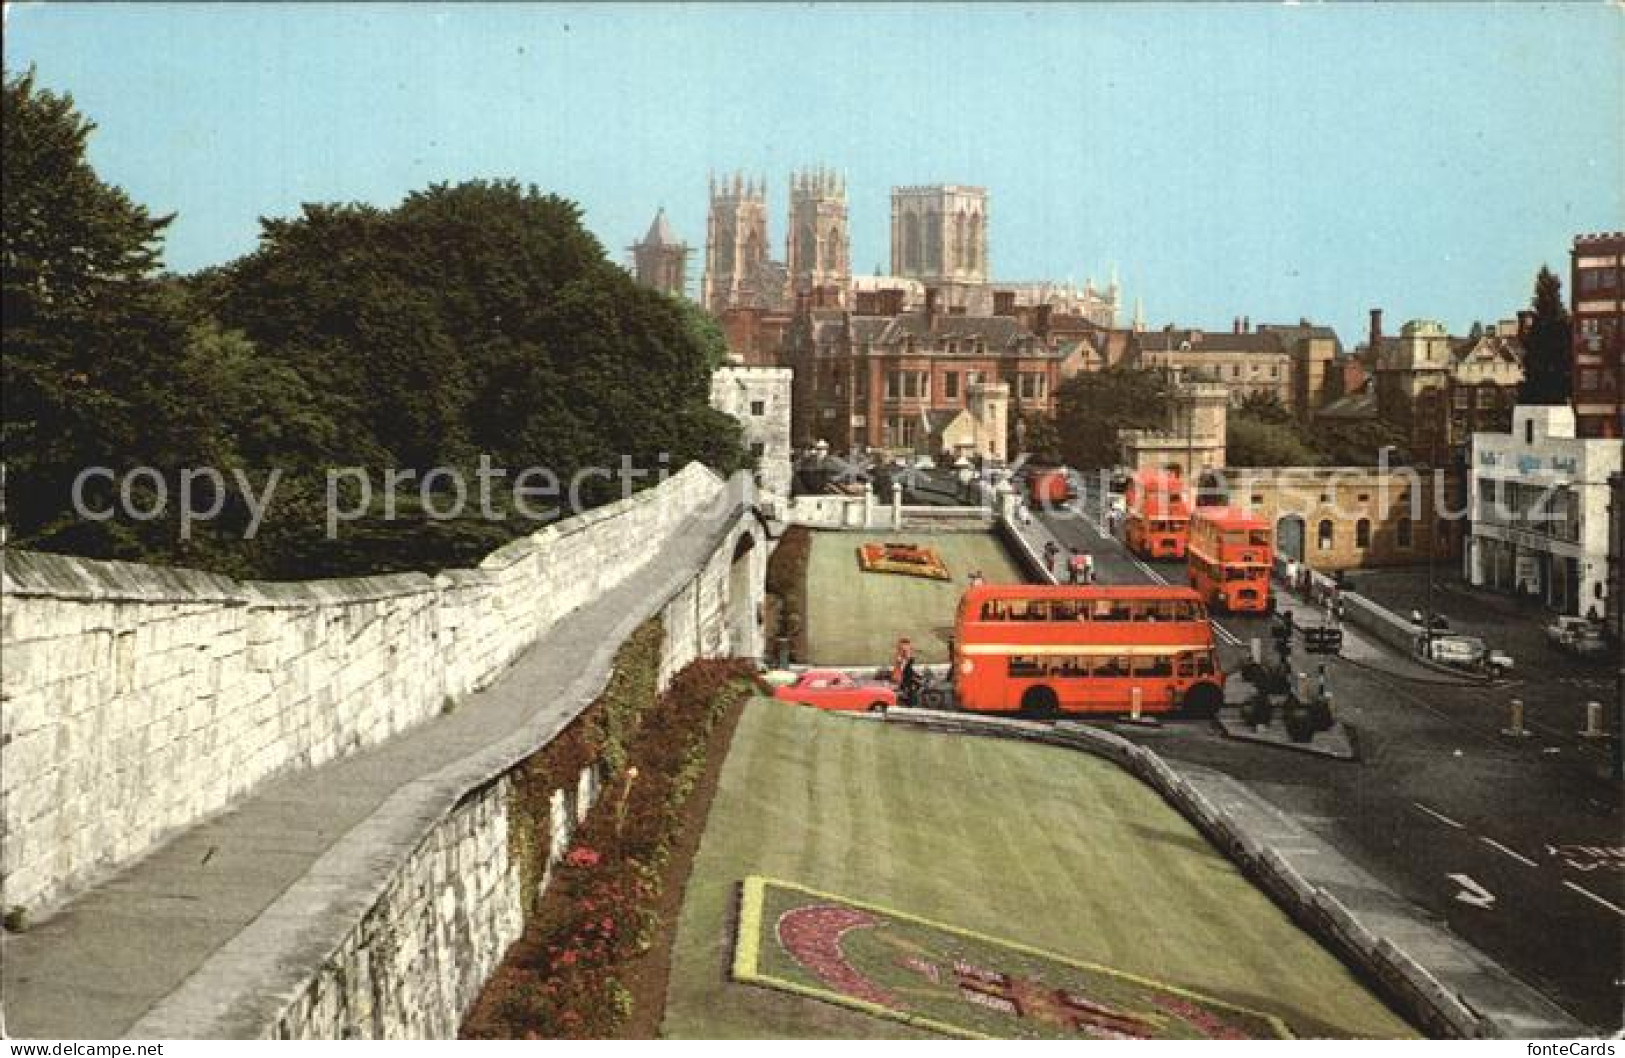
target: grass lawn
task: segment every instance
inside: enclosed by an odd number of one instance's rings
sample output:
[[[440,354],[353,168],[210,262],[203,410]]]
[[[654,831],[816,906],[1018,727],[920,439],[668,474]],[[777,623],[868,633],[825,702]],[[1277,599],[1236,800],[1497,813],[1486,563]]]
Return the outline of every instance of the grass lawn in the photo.
[[[922,662],[946,662],[946,637],[951,634],[955,610],[972,570],[980,569],[990,583],[1020,583],[1024,578],[1000,541],[991,533],[898,533],[875,535],[841,532],[814,532],[807,574],[807,632],[810,660],[815,664],[889,666],[896,640],[905,635],[912,638]],[[891,574],[863,572],[857,564],[856,551],[864,543],[904,542],[934,547],[941,555],[954,580],[941,581]]]
[[[663,1034],[670,1037],[766,1038],[905,1037],[919,1033],[900,1023],[729,979],[739,886],[747,875],[760,874],[1148,978],[1230,1004],[1278,1016],[1299,1036],[1411,1036],[1413,1031],[1252,885],[1156,794],[1108,762],[1067,750],[973,737],[924,733],[760,699],[747,705],[734,739],[687,888],[674,951]]]

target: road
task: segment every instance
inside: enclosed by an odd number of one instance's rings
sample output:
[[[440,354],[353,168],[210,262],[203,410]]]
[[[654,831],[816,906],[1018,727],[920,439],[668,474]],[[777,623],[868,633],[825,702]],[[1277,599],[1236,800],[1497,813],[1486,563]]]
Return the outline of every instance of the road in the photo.
[[[1447,921],[1452,929],[1587,1023],[1609,1032],[1619,1031],[1625,987],[1625,846],[1619,787],[1602,777],[1603,751],[1554,726],[1525,739],[1505,739],[1506,699],[1515,695],[1542,701],[1566,693],[1556,680],[1491,689],[1437,675],[1390,654],[1381,664],[1334,659],[1329,667],[1339,718],[1356,730],[1362,760],[1350,763],[1220,738],[1205,724],[1179,723],[1135,736],[1170,758],[1202,764],[1231,775],[1333,843],[1401,896]],[[1099,579],[1111,583],[1185,582],[1177,563],[1143,563],[1101,529],[1099,496],[1085,495],[1075,507],[1037,515],[1061,543],[1093,554]],[[1218,620],[1220,639],[1242,643],[1267,635],[1267,620],[1231,617]],[[1350,655],[1389,653],[1368,643]]]

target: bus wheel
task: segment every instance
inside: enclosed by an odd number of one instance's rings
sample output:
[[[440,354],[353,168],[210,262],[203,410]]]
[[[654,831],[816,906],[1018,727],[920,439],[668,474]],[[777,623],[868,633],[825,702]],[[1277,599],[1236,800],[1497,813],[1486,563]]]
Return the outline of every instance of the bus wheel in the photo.
[[[1211,719],[1216,715],[1223,704],[1223,693],[1216,685],[1209,683],[1200,683],[1187,690],[1183,700],[1184,711],[1189,715],[1201,719]]]
[[[1021,702],[1022,712],[1036,719],[1051,719],[1059,713],[1059,704],[1055,692],[1049,688],[1040,686],[1031,688],[1024,693]]]
[[[886,714],[888,707],[884,701],[876,701],[869,706],[867,711],[872,714]]]

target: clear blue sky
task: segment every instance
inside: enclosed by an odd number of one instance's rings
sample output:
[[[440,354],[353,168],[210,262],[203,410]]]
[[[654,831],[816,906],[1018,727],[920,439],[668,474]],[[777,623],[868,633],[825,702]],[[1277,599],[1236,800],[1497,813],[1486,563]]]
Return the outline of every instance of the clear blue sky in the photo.
[[[7,5],[5,63],[11,72],[34,63],[45,86],[69,92],[98,125],[91,156],[100,173],[158,211],[175,211],[167,262],[181,272],[229,259],[254,247],[260,216],[290,215],[306,200],[362,200],[386,205],[433,181],[512,176],[573,197],[617,260],[663,204],[681,238],[703,245],[707,171],[740,168],[769,177],[773,240],[782,248],[787,173],[799,164],[824,163],[849,173],[854,268],[887,266],[890,186],[948,181],[984,185],[992,191],[991,259],[998,278],[1102,277],[1115,261],[1128,297],[1143,296],[1150,320],[1221,328],[1242,313],[1259,322],[1310,317],[1336,325],[1350,345],[1363,331],[1367,307],[1383,306],[1392,322],[1426,315],[1459,330],[1520,308],[1542,261],[1565,272],[1572,234],[1625,226],[1625,8],[1601,4],[952,6],[235,5]]]

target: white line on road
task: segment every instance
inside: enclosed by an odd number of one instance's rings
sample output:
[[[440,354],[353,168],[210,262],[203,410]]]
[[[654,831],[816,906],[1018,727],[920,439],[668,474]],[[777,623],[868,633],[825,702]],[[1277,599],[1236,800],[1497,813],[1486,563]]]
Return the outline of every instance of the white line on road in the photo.
[[[1621,916],[1625,918],[1625,909],[1570,881],[1564,880],[1564,885]]]
[[[1413,805],[1420,810],[1439,821],[1455,829],[1465,829],[1464,825],[1448,817],[1441,814],[1418,802],[1413,802]]]
[[[1496,896],[1466,874],[1447,874],[1449,880],[1456,882],[1460,889],[1455,895],[1455,900],[1485,909],[1492,909],[1496,901]]]
[[[1480,836],[1481,841],[1529,867],[1539,867],[1536,862],[1512,849],[1486,836]]]

